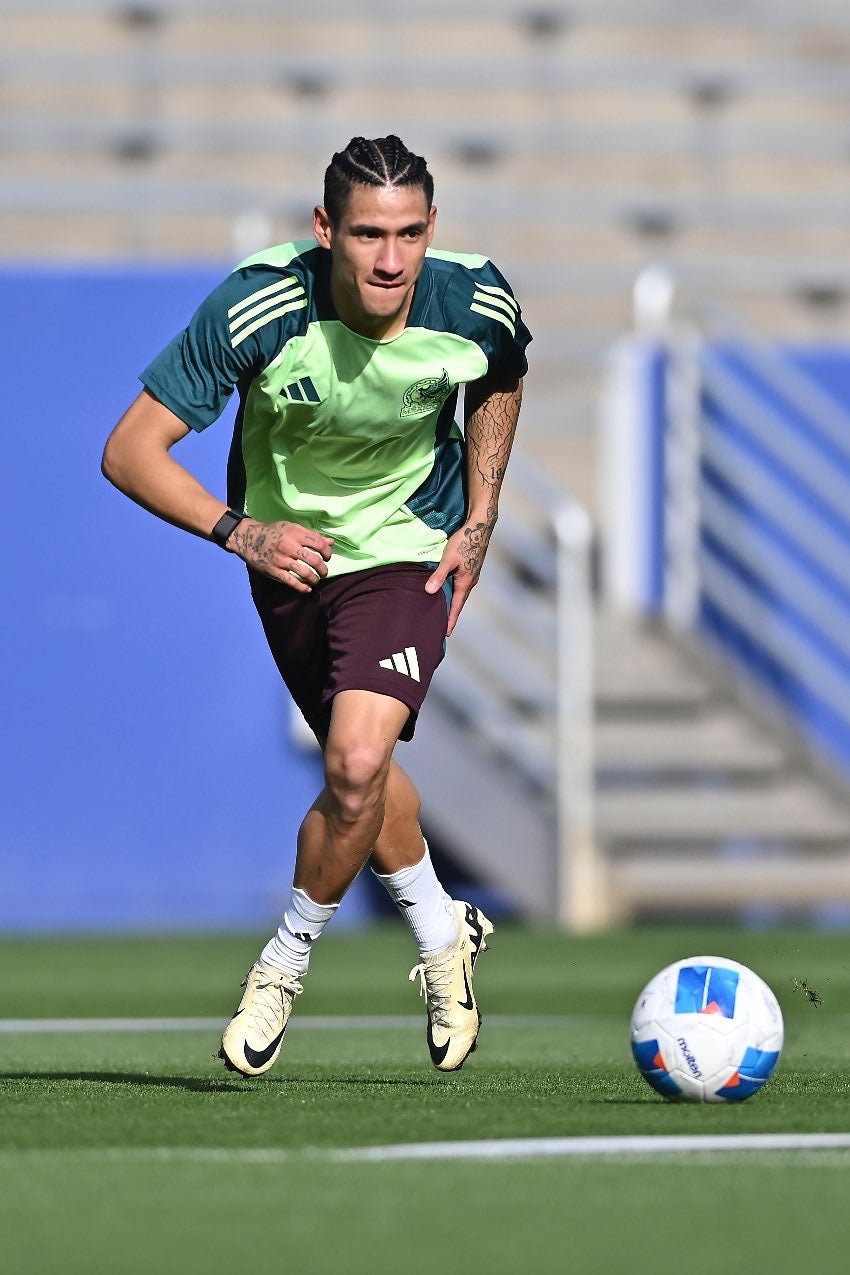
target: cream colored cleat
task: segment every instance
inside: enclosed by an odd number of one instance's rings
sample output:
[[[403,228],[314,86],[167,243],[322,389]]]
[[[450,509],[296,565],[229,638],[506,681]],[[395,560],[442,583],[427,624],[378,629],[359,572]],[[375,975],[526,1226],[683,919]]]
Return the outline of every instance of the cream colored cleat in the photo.
[[[241,1002],[223,1034],[219,1055],[228,1069],[249,1076],[259,1075],[270,1068],[278,1057],[295,996],[302,992],[302,986],[295,978],[259,960],[250,969],[242,985],[245,989]]]
[[[438,952],[424,956],[421,963],[410,972],[410,982],[419,974],[421,993],[426,997],[427,1013],[426,1038],[432,1062],[439,1069],[447,1071],[457,1070],[475,1048],[481,1020],[473,992],[473,973],[478,956],[486,949],[485,938],[493,932],[493,925],[481,911],[469,903],[455,900],[454,907],[460,933],[454,943]]]

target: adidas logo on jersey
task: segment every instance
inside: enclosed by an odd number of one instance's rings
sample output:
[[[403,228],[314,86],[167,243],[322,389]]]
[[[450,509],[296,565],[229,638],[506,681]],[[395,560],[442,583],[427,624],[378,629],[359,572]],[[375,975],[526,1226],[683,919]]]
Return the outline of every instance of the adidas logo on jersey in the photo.
[[[285,386],[280,392],[280,396],[292,402],[319,404],[321,399],[310,377],[306,376],[299,380]]]
[[[470,309],[474,312],[496,320],[506,327],[513,337],[516,333],[516,322],[519,312],[519,306],[515,299],[504,289],[492,285],[477,284]]]
[[[308,302],[304,286],[295,275],[287,275],[281,281],[258,290],[228,310],[229,328],[232,348],[236,348],[244,339],[274,320],[292,311],[307,308]]]
[[[415,647],[409,646],[401,652],[395,653],[391,656],[379,661],[380,667],[408,676],[417,681],[421,681],[417,655]]]

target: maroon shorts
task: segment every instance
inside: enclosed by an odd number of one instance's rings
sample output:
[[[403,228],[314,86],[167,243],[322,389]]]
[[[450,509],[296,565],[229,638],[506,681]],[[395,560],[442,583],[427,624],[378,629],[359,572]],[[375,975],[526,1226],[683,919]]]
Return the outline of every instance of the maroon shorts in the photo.
[[[409,707],[410,715],[400,737],[404,741],[413,737],[416,719],[433,675],[444,655],[448,611],[446,589],[430,595],[423,588],[434,567],[416,564],[395,564],[354,572],[324,580],[305,595],[256,572],[249,572],[252,594],[274,659],[289,691],[314,733],[327,737],[334,695],[352,689],[373,691],[394,698]]]

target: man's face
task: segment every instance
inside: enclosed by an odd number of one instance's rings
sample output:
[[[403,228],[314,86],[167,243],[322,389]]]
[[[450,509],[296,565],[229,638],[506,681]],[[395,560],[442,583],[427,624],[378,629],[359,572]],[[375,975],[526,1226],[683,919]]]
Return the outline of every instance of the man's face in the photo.
[[[338,225],[332,225],[324,208],[316,207],[314,215],[314,231],[317,241],[332,252],[331,294],[340,319],[354,331],[374,339],[384,339],[398,334],[405,326],[415,284],[423,265],[426,250],[433,238],[436,209],[428,206],[422,187],[380,187],[354,185]]]

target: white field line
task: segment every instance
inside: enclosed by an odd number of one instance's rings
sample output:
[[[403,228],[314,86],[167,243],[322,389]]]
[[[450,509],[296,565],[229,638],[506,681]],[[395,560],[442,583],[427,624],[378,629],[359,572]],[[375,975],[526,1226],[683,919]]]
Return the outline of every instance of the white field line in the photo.
[[[831,1134],[678,1135],[588,1136],[469,1141],[460,1143],[441,1142],[342,1149],[333,1152],[330,1158],[340,1162],[396,1161],[403,1160],[492,1160],[582,1156],[608,1156],[621,1157],[669,1154],[756,1151],[797,1151],[850,1149],[850,1133]]]
[[[0,1035],[55,1033],[105,1033],[219,1031],[227,1021],[227,1016],[219,1018],[199,1017],[163,1017],[9,1019],[0,1020]],[[424,1023],[424,1010],[422,1015],[326,1016],[300,1015],[292,1020],[293,1030],[368,1030],[422,1027]],[[559,1026],[574,1025],[583,1020],[579,1016],[539,1015],[486,1015],[487,1025],[510,1027]]]
[[[55,1033],[122,1033],[220,1031],[227,1022],[227,1015],[218,1018],[202,1017],[153,1017],[45,1019],[14,1019],[0,1020],[0,1035]],[[315,1016],[311,1019],[302,1015],[298,1026],[316,1029],[344,1028],[348,1030],[359,1028],[378,1028],[388,1026],[405,1026],[414,1022],[418,1025],[420,1020],[384,1017],[338,1018]]]
[[[0,1151],[0,1166],[18,1164],[22,1160],[60,1157],[88,1161],[233,1164],[273,1166],[312,1162],[347,1164],[426,1161],[525,1161],[538,1159],[607,1158],[614,1160],[644,1157],[689,1158],[703,1161],[742,1154],[804,1153],[807,1163],[850,1168],[850,1155],[836,1154],[850,1151],[850,1133],[808,1134],[586,1136],[401,1144],[368,1147],[283,1149],[277,1148],[128,1147],[35,1149]]]

